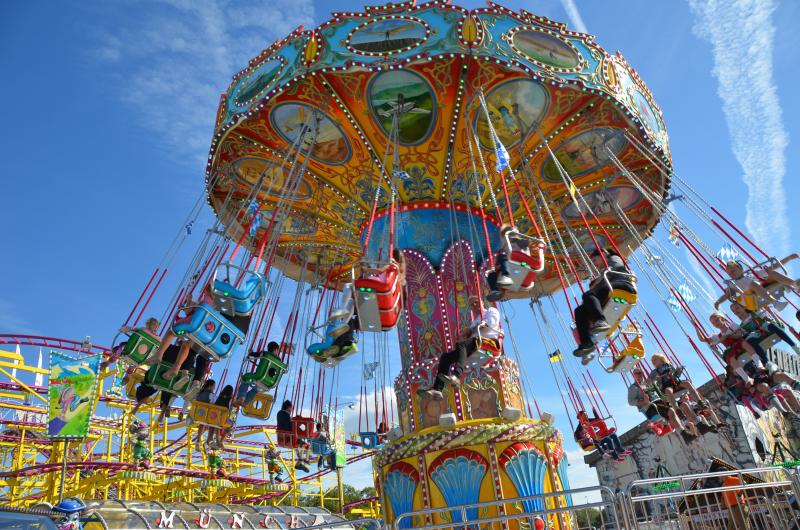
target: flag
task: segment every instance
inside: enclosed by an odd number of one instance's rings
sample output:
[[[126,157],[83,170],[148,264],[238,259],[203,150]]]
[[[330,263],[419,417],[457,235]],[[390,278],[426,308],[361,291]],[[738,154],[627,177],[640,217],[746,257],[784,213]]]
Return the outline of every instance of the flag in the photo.
[[[555,363],[563,361],[562,360],[562,355],[560,351],[561,350],[555,350],[555,351],[549,354],[549,359],[551,363]]]
[[[370,363],[365,363],[363,369],[363,377],[365,381],[374,379],[376,370],[379,365],[378,361]]]
[[[678,288],[678,292],[686,303],[692,302],[696,299],[696,295],[693,292],[688,284],[684,280]]]
[[[509,167],[510,163],[510,156],[507,150],[503,144],[497,139],[496,151],[495,152],[497,160],[496,163],[496,170],[500,172]]]
[[[724,263],[733,260],[739,260],[740,256],[739,252],[730,244],[724,244],[716,254],[717,258]]]
[[[680,247],[680,243],[679,238],[677,227],[671,223],[669,229],[669,233],[668,237],[669,241],[675,245],[676,247]]]
[[[672,294],[666,301],[666,302],[672,311],[677,313],[681,311],[682,307],[679,300]]]

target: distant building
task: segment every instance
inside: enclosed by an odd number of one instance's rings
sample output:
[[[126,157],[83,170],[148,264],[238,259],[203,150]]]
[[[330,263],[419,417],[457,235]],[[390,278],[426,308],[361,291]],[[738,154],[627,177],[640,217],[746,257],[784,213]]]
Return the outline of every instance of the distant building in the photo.
[[[708,467],[710,459],[716,458],[732,464],[739,468],[751,468],[800,459],[800,419],[785,417],[777,411],[771,409],[757,421],[748,408],[734,403],[713,379],[700,386],[699,391],[712,405],[725,426],[717,433],[706,434],[690,444],[686,444],[681,437],[673,433],[662,437],[655,435],[645,421],[620,436],[623,444],[634,452],[632,456],[619,463],[609,459],[604,459],[597,450],[584,457],[585,462],[596,469],[599,483],[614,490],[620,489],[624,491],[632,481],[646,478],[704,472]],[[785,371],[791,373],[796,377],[800,374],[800,358],[773,348],[769,353],[771,360]]]

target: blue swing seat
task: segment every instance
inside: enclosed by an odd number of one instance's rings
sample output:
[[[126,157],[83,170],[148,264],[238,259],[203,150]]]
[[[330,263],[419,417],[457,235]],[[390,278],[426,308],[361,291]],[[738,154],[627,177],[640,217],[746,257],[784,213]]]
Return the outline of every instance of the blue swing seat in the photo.
[[[229,282],[221,280],[215,280],[213,284],[214,296],[216,304],[223,309],[223,312],[232,316],[246,316],[250,315],[263,294],[263,284],[260,275],[253,274],[244,281],[239,289],[235,287]]]
[[[193,313],[191,321],[174,324],[171,329],[176,335],[185,337],[200,347],[203,355],[213,362],[229,357],[235,348],[236,344],[244,342],[244,336],[240,330],[208,304],[199,304]]]
[[[361,445],[363,449],[376,449],[382,447],[383,443],[380,444],[378,434],[375,432],[360,432],[359,435],[361,441]]]
[[[328,441],[321,440],[318,438],[312,438],[310,441],[310,450],[312,454],[324,456],[328,455],[335,452]]]

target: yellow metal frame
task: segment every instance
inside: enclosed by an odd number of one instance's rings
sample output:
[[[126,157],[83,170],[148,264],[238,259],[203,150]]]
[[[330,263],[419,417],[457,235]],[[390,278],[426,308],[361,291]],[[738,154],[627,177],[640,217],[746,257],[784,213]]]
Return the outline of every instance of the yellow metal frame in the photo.
[[[196,471],[210,471],[207,455],[196,450],[192,441],[198,432],[200,414],[226,410],[216,405],[197,403],[190,409],[194,424],[164,420],[157,423],[158,407],[150,403],[141,404],[138,413],[150,427],[147,443],[151,456],[150,469],[137,469],[133,462],[131,436],[128,429],[132,418],[133,400],[103,394],[103,386],[114,370],[100,375],[98,399],[111,411],[106,417],[93,417],[88,436],[81,440],[52,440],[47,437],[47,393],[41,394],[24,382],[39,374],[47,374],[49,370],[26,365],[22,354],[0,350],[0,380],[13,382],[16,388],[2,391],[0,409],[6,411],[4,423],[6,434],[0,442],[0,493],[11,506],[23,507],[44,501],[58,502],[62,463],[66,450],[68,467],[64,482],[64,495],[93,499],[145,500],[167,502],[206,502],[229,503],[237,499],[258,499],[253,503],[297,506],[301,496],[319,498],[321,507],[328,496],[331,483],[335,484],[335,475],[310,479],[298,477],[294,470],[294,451],[282,450],[278,463],[284,470],[284,483],[270,484],[268,449],[275,448],[275,432],[262,425],[235,432],[225,444],[223,455],[228,477],[196,476]],[[126,387],[131,394],[145,374],[138,368],[130,374]],[[228,428],[227,414],[216,414],[217,420],[203,423],[218,428]],[[245,482],[236,477],[266,479],[258,483]],[[257,436],[268,443],[257,445],[248,442]],[[80,466],[89,461],[102,463],[87,469]],[[16,376],[5,368],[16,369]],[[130,464],[123,468],[117,464]]]

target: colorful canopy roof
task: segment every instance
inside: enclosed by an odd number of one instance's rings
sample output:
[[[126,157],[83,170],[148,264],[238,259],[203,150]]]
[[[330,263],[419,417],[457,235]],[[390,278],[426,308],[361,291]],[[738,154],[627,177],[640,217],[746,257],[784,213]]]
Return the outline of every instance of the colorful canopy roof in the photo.
[[[394,112],[401,109],[397,132],[400,165],[405,172],[397,183],[400,207],[408,212],[445,208],[477,212],[479,204],[493,223],[509,222],[499,173],[495,170],[497,151],[486,118],[487,112],[495,132],[510,156],[510,165],[532,209],[541,189],[554,213],[553,219],[542,216],[552,239],[556,229],[570,242],[565,223],[574,227],[573,235],[586,246],[593,244],[550,153],[551,149],[610,234],[618,243],[635,244],[612,213],[608,200],[616,201],[640,232],[647,233],[657,221],[657,212],[612,160],[612,155],[661,196],[669,183],[630,138],[636,138],[666,164],[670,164],[667,137],[661,113],[643,82],[619,54],[610,56],[589,35],[568,31],[564,25],[524,11],[516,13],[494,4],[471,11],[439,1],[417,5],[413,2],[366,8],[362,13],[334,13],[331,20],[312,30],[299,29],[261,52],[234,80],[221,102],[207,170],[210,203],[225,220],[231,235],[236,238],[242,233],[242,205],[258,180],[263,177],[258,199],[264,219],[247,244],[259,242],[290,175],[303,166],[292,166],[286,155],[313,113],[317,134],[305,172],[292,198],[290,213],[282,222],[277,265],[296,278],[300,262],[322,274],[332,267],[342,270],[361,256],[362,237],[375,197],[375,188],[382,180],[385,187],[393,168],[387,150]],[[515,225],[533,234],[531,222],[515,187],[508,183]],[[476,131],[481,153],[471,152],[468,137]],[[591,217],[589,222],[602,244],[608,242]],[[415,224],[414,215],[407,214],[404,223]],[[486,110],[481,109],[480,93],[485,96]],[[410,235],[401,244],[414,245]],[[232,200],[224,201],[233,186]]]

